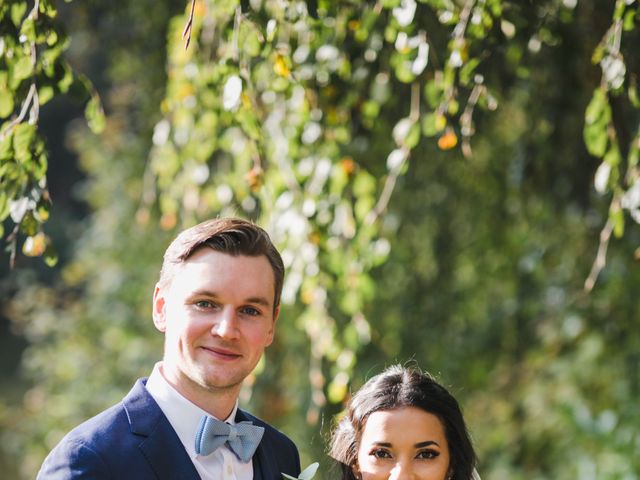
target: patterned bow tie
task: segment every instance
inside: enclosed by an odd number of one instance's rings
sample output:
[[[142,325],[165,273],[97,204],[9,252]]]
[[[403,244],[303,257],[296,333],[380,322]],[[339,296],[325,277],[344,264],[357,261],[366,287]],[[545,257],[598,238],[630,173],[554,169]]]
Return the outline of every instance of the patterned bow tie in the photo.
[[[196,453],[200,455],[209,455],[219,447],[226,443],[229,447],[240,460],[245,463],[249,461],[257,448],[264,433],[264,427],[256,426],[249,421],[245,421],[235,424],[228,424],[206,415],[202,418],[196,434],[195,445]]]

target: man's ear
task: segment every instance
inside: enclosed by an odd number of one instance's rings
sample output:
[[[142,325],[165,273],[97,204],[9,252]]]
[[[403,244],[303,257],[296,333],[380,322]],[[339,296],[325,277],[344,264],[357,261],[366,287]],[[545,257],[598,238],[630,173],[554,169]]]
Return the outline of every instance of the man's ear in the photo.
[[[269,346],[273,342],[275,335],[275,329],[276,325],[280,312],[280,305],[278,305],[275,309],[273,315],[273,320],[268,333],[268,337],[265,346]]]
[[[153,297],[153,303],[152,312],[154,324],[157,329],[162,332],[165,332],[166,328],[166,319],[165,310],[166,306],[164,293],[164,289],[158,284],[156,284]]]

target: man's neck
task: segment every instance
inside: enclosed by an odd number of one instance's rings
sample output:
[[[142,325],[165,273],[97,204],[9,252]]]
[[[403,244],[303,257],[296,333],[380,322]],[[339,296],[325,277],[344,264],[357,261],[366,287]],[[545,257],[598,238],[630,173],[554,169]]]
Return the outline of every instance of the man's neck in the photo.
[[[226,420],[235,408],[240,391],[241,386],[239,385],[222,389],[209,389],[202,386],[183,376],[173,374],[173,372],[164,368],[164,364],[160,364],[160,372],[167,382],[180,394],[185,398],[209,414],[222,421]]]

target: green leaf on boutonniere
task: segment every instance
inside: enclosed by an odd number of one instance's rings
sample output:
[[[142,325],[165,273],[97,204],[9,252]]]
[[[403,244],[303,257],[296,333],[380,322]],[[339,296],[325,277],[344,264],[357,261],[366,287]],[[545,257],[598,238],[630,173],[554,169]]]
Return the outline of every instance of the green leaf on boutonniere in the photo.
[[[282,473],[283,477],[289,480],[311,480],[315,475],[319,467],[319,463],[315,462],[307,467],[306,469],[302,471],[298,477],[293,477],[289,475]]]

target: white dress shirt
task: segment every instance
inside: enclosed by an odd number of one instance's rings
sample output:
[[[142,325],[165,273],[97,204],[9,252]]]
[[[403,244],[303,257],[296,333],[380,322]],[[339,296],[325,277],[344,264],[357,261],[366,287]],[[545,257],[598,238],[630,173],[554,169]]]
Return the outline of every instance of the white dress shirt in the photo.
[[[162,374],[160,368],[162,362],[157,362],[146,384],[147,390],[157,403],[162,411],[177,434],[199,474],[203,480],[253,480],[253,462],[242,463],[226,445],[219,448],[209,455],[198,455],[195,450],[195,440],[197,430],[203,415],[209,414],[184,397],[169,384]],[[236,400],[236,405],[228,418],[224,421],[230,424],[234,424],[238,405]]]

